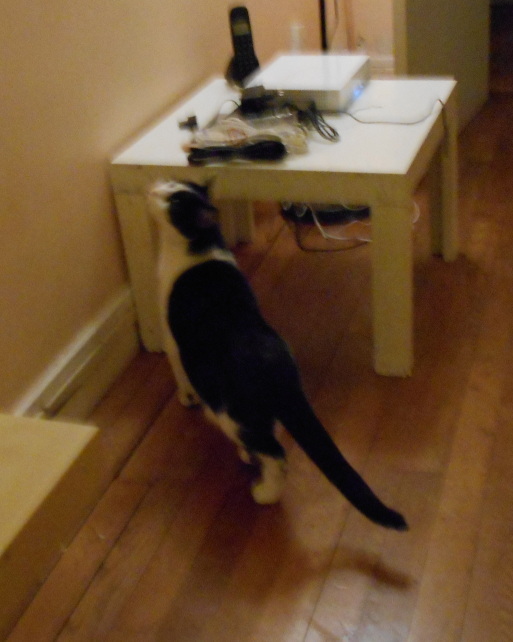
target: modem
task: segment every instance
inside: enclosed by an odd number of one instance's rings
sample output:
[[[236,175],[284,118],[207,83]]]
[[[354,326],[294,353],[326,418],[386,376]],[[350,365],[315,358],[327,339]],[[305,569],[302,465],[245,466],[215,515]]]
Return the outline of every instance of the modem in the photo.
[[[246,87],[262,86],[267,90],[278,91],[286,99],[300,108],[308,108],[313,101],[319,111],[345,111],[350,103],[362,92],[370,77],[370,64],[368,56],[355,54],[281,54],[248,80]]]

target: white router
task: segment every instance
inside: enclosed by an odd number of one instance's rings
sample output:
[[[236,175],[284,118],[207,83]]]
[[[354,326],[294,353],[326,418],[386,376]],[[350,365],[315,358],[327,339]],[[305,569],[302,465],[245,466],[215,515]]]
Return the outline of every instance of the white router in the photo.
[[[319,111],[331,111],[338,112],[346,110],[349,105],[362,91],[370,78],[370,62],[368,56],[353,54],[340,55],[336,54],[281,54],[248,80],[246,87],[262,86],[267,90],[279,91],[286,99],[300,108],[306,108],[314,101]]]

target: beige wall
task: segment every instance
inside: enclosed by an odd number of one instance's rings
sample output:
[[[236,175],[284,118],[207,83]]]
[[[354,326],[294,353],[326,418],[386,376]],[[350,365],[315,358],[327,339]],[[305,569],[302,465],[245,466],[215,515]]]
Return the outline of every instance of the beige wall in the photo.
[[[378,54],[383,55],[392,54],[393,50],[393,16],[391,0],[353,0],[353,8],[355,28],[355,37],[357,46],[364,49],[371,54]]]
[[[3,4],[0,25],[0,68],[2,83],[0,106],[0,294],[0,409],[8,410],[118,291],[126,279],[120,244],[107,177],[107,160],[124,140],[167,105],[211,73],[224,71],[230,52],[227,12],[233,1],[212,0],[19,0]],[[262,62],[278,48],[288,48],[290,22],[305,23],[305,47],[318,47],[317,2],[248,0],[257,51]]]
[[[338,15],[338,25],[334,4],[331,0],[326,0],[326,7],[328,19],[328,36],[334,50],[340,50],[347,49],[354,50],[358,49],[368,53],[372,56],[381,55],[391,56],[393,51],[393,21],[392,0],[337,0],[339,8]]]

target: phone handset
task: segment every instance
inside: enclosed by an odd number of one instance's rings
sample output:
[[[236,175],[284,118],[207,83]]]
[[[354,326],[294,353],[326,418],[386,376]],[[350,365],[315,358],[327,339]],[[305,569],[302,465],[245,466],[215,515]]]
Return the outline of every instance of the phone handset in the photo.
[[[227,74],[230,79],[240,86],[247,77],[259,68],[259,63],[255,54],[248,10],[245,6],[239,6],[231,9],[230,14],[230,28],[234,54],[229,66]]]

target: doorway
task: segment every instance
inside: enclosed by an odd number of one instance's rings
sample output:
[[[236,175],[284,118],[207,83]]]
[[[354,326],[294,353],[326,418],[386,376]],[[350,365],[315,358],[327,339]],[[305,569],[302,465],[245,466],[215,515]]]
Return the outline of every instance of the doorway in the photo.
[[[499,3],[492,3],[490,9],[490,93],[513,94],[513,3],[501,2]]]

